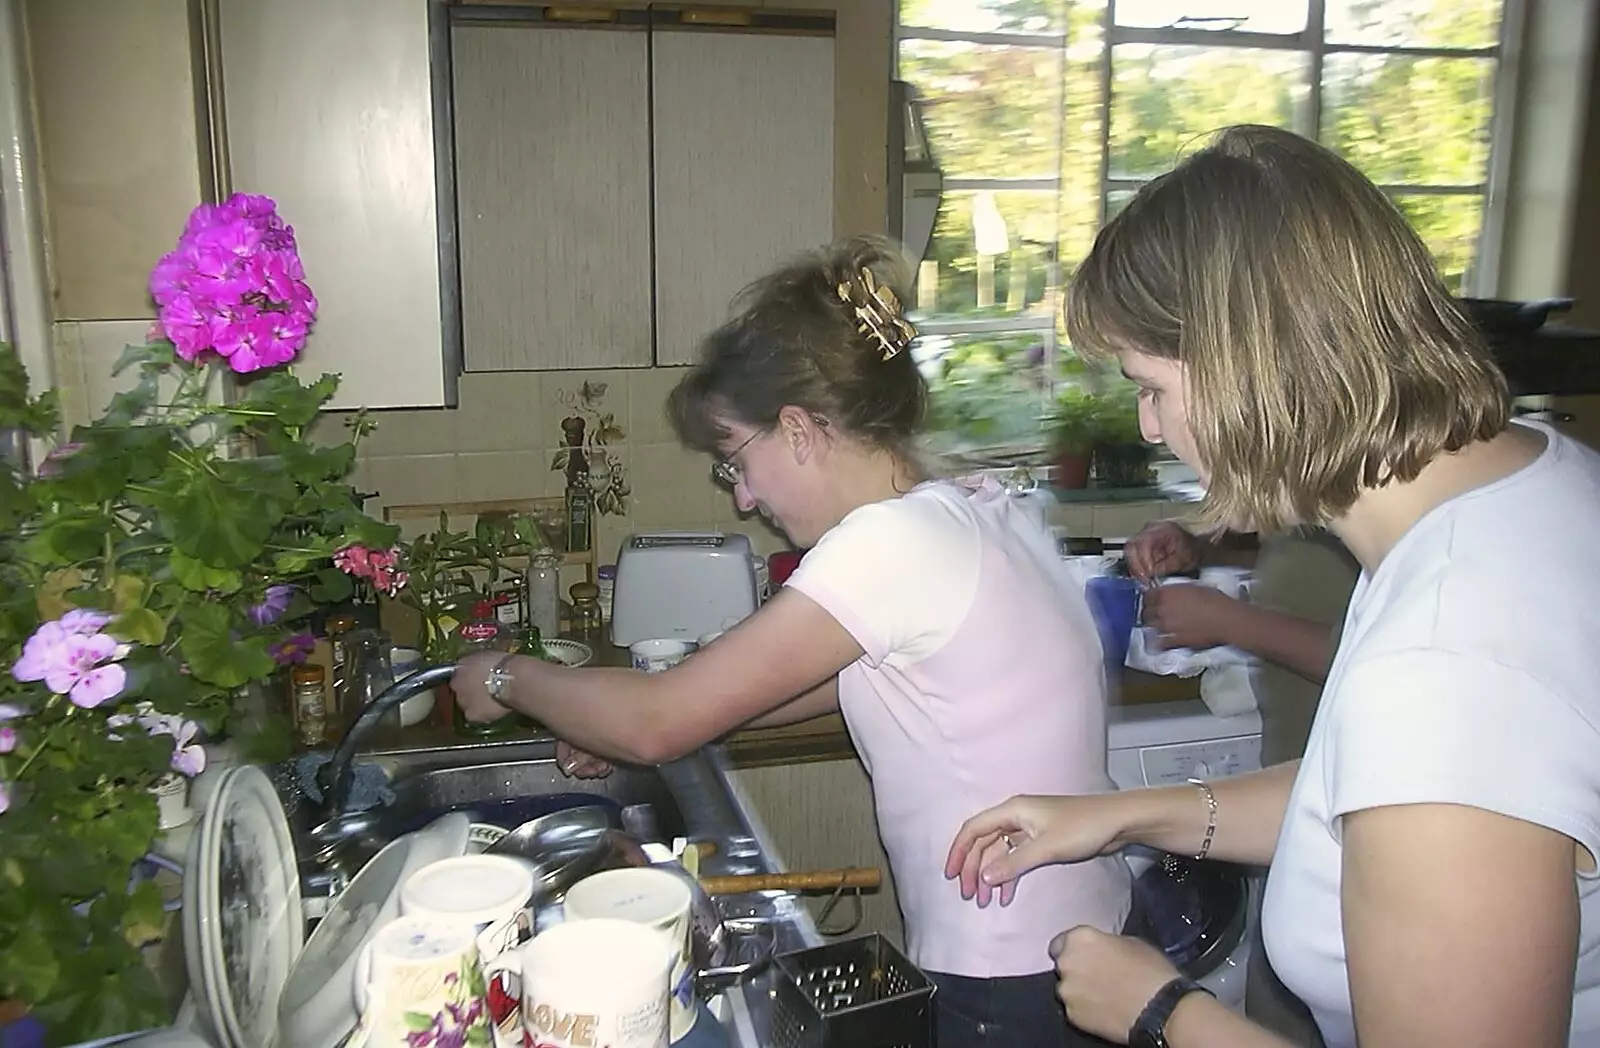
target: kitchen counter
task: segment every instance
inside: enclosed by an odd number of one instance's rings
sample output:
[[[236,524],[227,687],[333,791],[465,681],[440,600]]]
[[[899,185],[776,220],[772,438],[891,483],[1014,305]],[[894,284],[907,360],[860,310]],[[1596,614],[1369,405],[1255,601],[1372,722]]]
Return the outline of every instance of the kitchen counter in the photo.
[[[846,759],[856,755],[842,717],[837,713],[780,727],[735,730],[720,741],[729,766],[736,769]],[[1120,678],[1110,683],[1109,700],[1112,705],[1134,705],[1180,701],[1199,697],[1199,679],[1155,675],[1125,668]],[[398,750],[474,744],[497,740],[457,735],[451,727],[440,723],[436,713],[423,723],[409,728],[375,731],[365,749]],[[600,644],[592,666],[629,667],[628,650],[607,644]],[[507,740],[532,741],[551,737],[540,728],[524,728],[502,737]]]

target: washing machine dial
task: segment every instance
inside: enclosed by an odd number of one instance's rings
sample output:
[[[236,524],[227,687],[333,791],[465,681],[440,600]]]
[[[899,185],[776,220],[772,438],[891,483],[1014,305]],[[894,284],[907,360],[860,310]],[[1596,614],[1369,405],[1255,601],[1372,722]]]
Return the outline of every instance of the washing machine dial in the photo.
[[[1191,770],[1191,777],[1204,780],[1212,777],[1214,773],[1210,765],[1204,761],[1198,761],[1193,766]]]

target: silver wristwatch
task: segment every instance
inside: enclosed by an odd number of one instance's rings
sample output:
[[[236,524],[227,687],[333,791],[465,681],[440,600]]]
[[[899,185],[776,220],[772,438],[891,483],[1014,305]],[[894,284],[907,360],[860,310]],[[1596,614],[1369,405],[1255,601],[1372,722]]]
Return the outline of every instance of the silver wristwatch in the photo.
[[[486,691],[490,698],[502,706],[510,710],[509,695],[515,680],[508,666],[517,657],[513,654],[507,654],[491,668],[485,680]]]

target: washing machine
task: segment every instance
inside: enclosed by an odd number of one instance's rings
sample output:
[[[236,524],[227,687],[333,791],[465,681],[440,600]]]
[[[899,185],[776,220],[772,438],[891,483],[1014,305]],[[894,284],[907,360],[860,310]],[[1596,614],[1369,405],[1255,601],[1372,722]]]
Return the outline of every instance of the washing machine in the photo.
[[[1202,983],[1230,1008],[1243,1012],[1248,964],[1265,869],[1212,861],[1196,863],[1191,856],[1178,856],[1144,848],[1130,848],[1123,853],[1134,877],[1134,906],[1126,931],[1159,946],[1181,971]],[[1227,717],[1213,716],[1199,699],[1185,702],[1118,705],[1108,709],[1108,772],[1119,789],[1182,784],[1190,779],[1215,780],[1259,770],[1261,720],[1256,712]]]

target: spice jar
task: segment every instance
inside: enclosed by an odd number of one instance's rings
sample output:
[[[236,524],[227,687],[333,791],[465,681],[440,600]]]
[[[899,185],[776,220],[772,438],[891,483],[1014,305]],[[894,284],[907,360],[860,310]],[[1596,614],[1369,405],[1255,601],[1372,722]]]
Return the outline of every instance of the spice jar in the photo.
[[[599,600],[600,592],[598,585],[587,582],[578,582],[571,586],[569,592],[572,599],[572,634],[592,646],[599,642],[603,629],[602,611]]]
[[[301,743],[307,747],[321,746],[326,740],[327,714],[325,693],[326,677],[323,666],[312,664],[294,666],[291,675],[291,708],[297,735]]]
[[[331,687],[327,688],[328,698],[328,715],[339,715],[343,710],[347,668],[346,635],[357,628],[359,622],[354,615],[342,614],[328,618],[325,629],[332,653]]]
[[[612,621],[613,601],[614,590],[617,573],[616,564],[607,564],[599,567],[596,573],[596,581],[599,592],[599,601],[604,621],[608,623]]]

